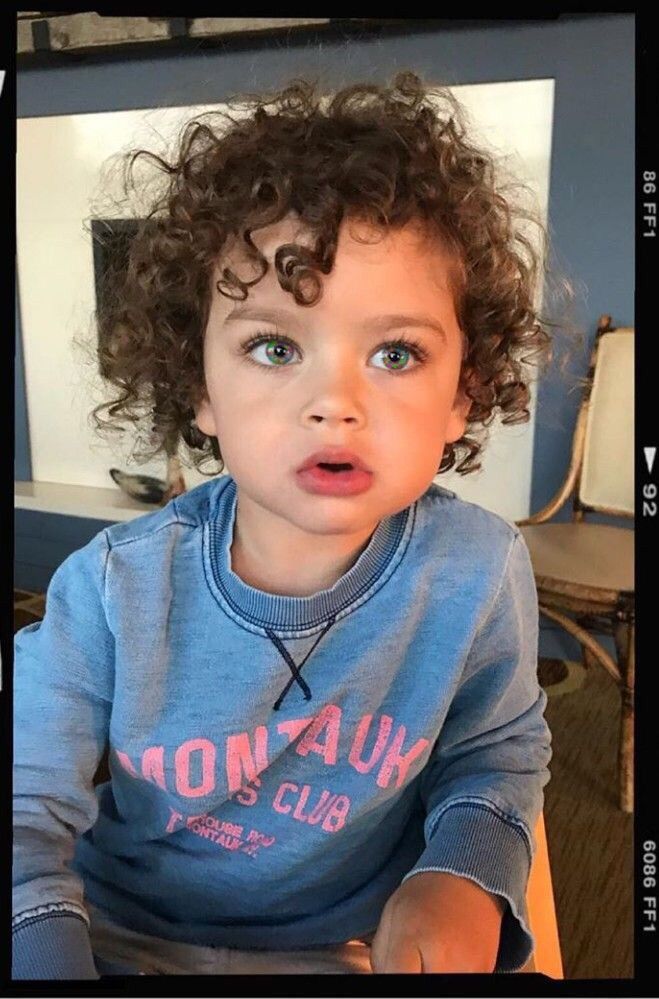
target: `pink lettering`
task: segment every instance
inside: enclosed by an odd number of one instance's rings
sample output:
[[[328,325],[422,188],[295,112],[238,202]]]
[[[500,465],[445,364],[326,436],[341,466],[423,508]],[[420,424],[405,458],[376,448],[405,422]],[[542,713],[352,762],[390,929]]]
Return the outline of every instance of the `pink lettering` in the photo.
[[[173,832],[177,822],[183,820],[183,816],[180,812],[173,810],[170,805],[171,815],[167,826],[165,831],[168,833]]]
[[[215,745],[209,740],[201,738],[185,741],[177,750],[175,756],[176,789],[179,794],[188,797],[198,797],[210,794],[216,784],[214,776],[216,757]],[[190,755],[199,750],[202,754],[202,782],[197,788],[190,786]]]
[[[250,806],[254,805],[258,799],[258,794],[256,788],[261,786],[260,778],[256,777],[249,786],[242,787],[239,792],[234,795],[237,802],[243,805]]]
[[[266,847],[271,846],[275,841],[275,836],[268,836],[256,830],[251,829],[247,837],[247,842],[265,846]]]
[[[145,779],[158,785],[161,789],[166,790],[164,767],[164,746],[154,746],[146,749],[143,754],[142,759],[142,773]]]
[[[392,743],[388,750],[375,782],[382,788],[386,788],[389,784],[392,775],[395,768],[399,771],[395,786],[400,787],[404,781],[411,764],[423,751],[430,744],[428,739],[419,739],[406,754],[400,754],[405,739],[406,729],[405,725],[400,725]]]
[[[286,782],[281,785],[276,794],[273,803],[273,808],[282,814],[289,814],[298,821],[317,826],[322,821],[322,828],[328,832],[335,832],[344,825],[350,806],[350,799],[346,796],[333,794],[327,790],[323,790],[317,803],[310,811],[305,812],[312,790],[311,785],[305,784],[301,789],[293,783]],[[288,803],[284,804],[282,800],[284,795],[288,791],[294,794],[300,792],[295,807]],[[247,840],[252,839],[251,833]]]
[[[365,774],[370,772],[381,756],[392,729],[393,719],[387,715],[382,715],[380,718],[378,734],[372,751],[367,761],[362,760],[361,756],[372,721],[374,715],[366,715],[360,720],[349,756],[349,763],[360,773]]]
[[[293,814],[293,818],[294,818],[300,821],[307,821],[307,817],[304,813],[304,807],[309,797],[311,789],[310,785],[304,785]]]
[[[342,712],[338,706],[329,704],[325,706],[316,717],[302,738],[296,750],[299,755],[306,756],[310,752],[318,753],[323,757],[326,764],[336,764],[337,760],[338,745],[341,716]],[[326,737],[324,744],[315,740],[324,728]]]
[[[191,825],[192,831],[197,834],[204,838],[212,838],[216,835],[213,830],[207,828],[203,826],[200,823],[196,822]]]
[[[293,719],[279,723],[277,727],[278,733],[288,735],[289,743],[292,743],[307,727],[313,720],[313,718],[304,718],[302,719]]]
[[[279,788],[273,801],[273,808],[282,814],[286,814],[290,812],[292,807],[290,804],[283,805],[282,802],[283,795],[288,791],[296,792],[300,789],[295,784],[288,782],[284,782]]]
[[[230,850],[237,850],[242,844],[241,840],[222,833],[218,835],[217,841],[219,844]]]
[[[116,755],[123,769],[134,777],[140,777],[136,770],[128,755],[119,750],[115,750]]]
[[[350,799],[344,795],[340,795],[331,806],[322,824],[322,829],[327,832],[336,832],[344,826],[350,807]]]
[[[257,726],[254,735],[254,757],[252,753],[248,733],[244,732],[228,737],[226,747],[226,767],[229,793],[240,790],[243,784],[253,782],[260,772],[268,766],[267,752],[268,732],[266,726]]]
[[[321,795],[319,801],[313,809],[308,818],[308,823],[314,825],[319,823],[337,798],[337,794],[332,794],[328,791],[324,790]]]
[[[222,832],[238,838],[242,837],[243,833],[243,827],[229,822],[224,821],[220,823],[215,819],[217,829]]]

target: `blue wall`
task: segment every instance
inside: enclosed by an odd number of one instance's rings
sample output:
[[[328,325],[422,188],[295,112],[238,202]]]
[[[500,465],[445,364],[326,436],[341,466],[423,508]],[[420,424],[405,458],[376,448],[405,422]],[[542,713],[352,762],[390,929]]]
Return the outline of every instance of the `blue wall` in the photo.
[[[592,339],[599,314],[610,313],[618,326],[634,324],[634,16],[620,14],[592,16],[572,15],[543,23],[506,22],[470,27],[451,25],[394,36],[335,39],[320,34],[290,43],[279,38],[258,44],[179,55],[158,55],[115,62],[21,71],[17,80],[17,109],[19,117],[134,109],[145,107],[219,102],[234,92],[278,86],[296,74],[320,73],[327,87],[337,87],[358,79],[388,80],[397,69],[410,68],[446,85],[539,78],[555,79],[555,98],[549,210],[550,232],[558,265],[583,288],[574,315]],[[579,397],[578,390],[568,392],[570,375],[585,374],[589,354],[585,346],[575,353],[568,370],[568,382],[553,370],[541,383],[536,420],[531,510],[539,509],[554,494],[566,473]],[[105,526],[102,522],[16,511],[16,584],[43,589],[60,559]],[[17,476],[29,467],[29,449],[19,350],[17,354]],[[562,637],[563,647],[573,655],[579,650],[573,641]],[[606,517],[592,518],[603,522],[629,524]],[[570,519],[567,506],[557,519]],[[554,654],[546,644],[543,654]],[[543,640],[551,641],[551,628]]]

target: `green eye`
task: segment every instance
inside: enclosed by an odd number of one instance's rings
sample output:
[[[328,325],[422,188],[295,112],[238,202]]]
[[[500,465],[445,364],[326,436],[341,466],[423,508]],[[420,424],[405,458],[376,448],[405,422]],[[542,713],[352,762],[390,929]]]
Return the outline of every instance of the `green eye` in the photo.
[[[279,339],[270,339],[266,346],[266,353],[270,360],[277,365],[285,365],[285,357],[281,356],[284,349],[288,349],[289,345],[285,342]]]
[[[286,357],[282,355],[282,348],[290,348],[294,346],[291,341],[285,338],[260,335],[251,339],[242,346],[241,351],[252,360],[250,356],[257,346],[266,345],[266,355],[273,365],[265,365],[258,361],[254,361],[262,367],[277,366],[288,366],[286,362]]]
[[[299,351],[297,345],[287,337],[261,334],[255,336],[242,345],[241,351],[249,361],[267,370],[279,367],[293,366],[288,361],[292,351]],[[379,369],[394,372],[407,373],[424,364],[428,357],[428,352],[422,343],[408,339],[402,339],[382,344],[375,353],[398,354],[398,359],[391,364]],[[256,348],[265,345],[265,354],[270,364],[255,359],[251,356]],[[411,355],[416,362],[411,368],[408,362]]]
[[[388,354],[396,353],[402,355],[402,359],[397,362],[387,370],[401,370],[404,366],[405,356],[410,357],[410,351],[405,348],[401,345],[393,345],[380,348]]]

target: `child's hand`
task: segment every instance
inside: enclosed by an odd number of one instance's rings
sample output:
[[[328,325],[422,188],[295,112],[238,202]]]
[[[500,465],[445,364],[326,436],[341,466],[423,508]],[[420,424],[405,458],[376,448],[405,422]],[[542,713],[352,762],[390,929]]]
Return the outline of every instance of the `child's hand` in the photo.
[[[501,924],[505,901],[483,889],[472,880],[446,872],[424,872],[415,875],[402,884],[390,898],[383,911],[377,932],[371,944],[371,964],[374,973],[460,973],[471,972],[490,973],[494,971],[499,945]]]

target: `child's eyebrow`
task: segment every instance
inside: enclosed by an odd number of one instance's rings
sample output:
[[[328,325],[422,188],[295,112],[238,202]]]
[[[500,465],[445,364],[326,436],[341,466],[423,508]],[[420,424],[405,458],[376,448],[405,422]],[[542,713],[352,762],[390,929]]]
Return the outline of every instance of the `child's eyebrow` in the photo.
[[[365,330],[377,333],[381,333],[400,328],[409,327],[425,328],[433,330],[440,338],[446,341],[447,337],[446,331],[437,318],[423,315],[411,315],[399,313],[372,316],[362,324]],[[232,310],[223,322],[227,323],[236,320],[248,320],[293,324],[298,327],[302,325],[300,317],[285,310],[242,306]]]

